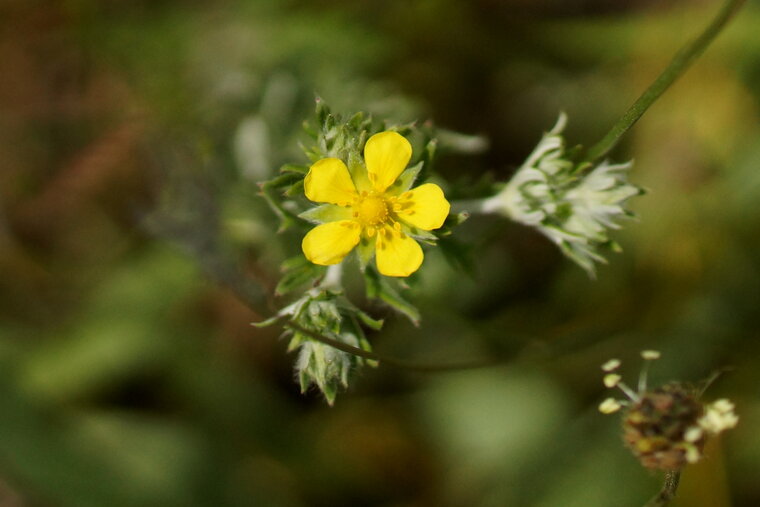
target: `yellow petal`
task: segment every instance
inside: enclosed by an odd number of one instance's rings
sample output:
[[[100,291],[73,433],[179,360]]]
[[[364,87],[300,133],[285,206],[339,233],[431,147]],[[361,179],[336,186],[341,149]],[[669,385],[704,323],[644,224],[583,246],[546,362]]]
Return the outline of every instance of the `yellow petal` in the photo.
[[[427,183],[406,192],[400,196],[397,202],[398,209],[397,214],[403,221],[417,228],[427,231],[433,230],[442,226],[450,211],[450,204],[446,199],[442,190],[437,184]]]
[[[378,269],[380,273],[387,276],[402,277],[406,277],[412,274],[420,267],[424,256],[421,248],[417,242],[405,234],[395,231],[389,227],[385,227],[378,235],[376,243],[376,260]]]
[[[313,202],[323,202],[345,206],[351,203],[356,195],[356,189],[345,164],[337,158],[326,158],[318,161],[312,165],[304,181],[304,188],[306,197]]]
[[[358,223],[350,220],[343,220],[319,225],[307,233],[302,242],[302,249],[308,260],[315,264],[322,265],[330,265],[339,263],[357,244],[360,238],[361,228]]]
[[[396,132],[386,131],[374,135],[367,141],[364,151],[364,156],[369,178],[378,192],[382,192],[395,181],[408,164],[412,154],[412,147],[408,140]]]

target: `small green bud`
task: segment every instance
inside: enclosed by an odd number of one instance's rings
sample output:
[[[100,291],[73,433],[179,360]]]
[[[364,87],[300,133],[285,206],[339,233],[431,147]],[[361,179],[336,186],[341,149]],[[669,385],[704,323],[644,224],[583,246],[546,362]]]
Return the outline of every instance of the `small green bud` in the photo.
[[[351,346],[367,351],[372,350],[359,324],[359,322],[378,330],[382,325],[382,321],[375,320],[352,304],[338,292],[322,289],[312,289],[295,302],[285,307],[274,317],[256,325],[262,327],[286,319],[301,328]],[[295,364],[296,373],[303,393],[313,384],[323,393],[328,404],[332,405],[340,388],[347,388],[354,372],[366,363],[375,366],[373,362],[330,346],[295,328],[288,328],[286,322],[285,327],[288,333],[292,335],[288,348],[289,353],[298,349],[298,358]]]

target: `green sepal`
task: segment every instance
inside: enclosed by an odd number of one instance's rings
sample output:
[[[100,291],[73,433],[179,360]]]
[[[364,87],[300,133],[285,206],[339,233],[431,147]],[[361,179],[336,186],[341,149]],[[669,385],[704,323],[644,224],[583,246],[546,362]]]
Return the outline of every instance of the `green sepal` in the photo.
[[[434,137],[428,141],[420,158],[420,163],[423,163],[422,168],[424,169],[417,177],[423,181],[427,179],[433,168],[433,162],[435,158],[438,142]]]
[[[421,161],[414,165],[404,170],[392,185],[388,187],[387,192],[393,195],[399,195],[412,187],[425,163]]]
[[[282,266],[284,274],[275,289],[275,294],[279,296],[284,295],[298,288],[316,280],[324,276],[326,268],[309,262],[304,256],[300,255],[284,261]]]
[[[357,310],[355,313],[357,317],[361,322],[361,323],[374,330],[377,331],[381,330],[384,323],[384,319],[375,319],[368,315],[367,313],[360,310]],[[368,351],[369,349],[364,348]]]
[[[364,324],[374,330],[379,331],[385,322],[381,319],[374,319],[365,312],[361,310],[352,303],[346,297],[342,297],[337,300],[338,307],[346,312],[343,312],[357,318]],[[361,328],[362,327],[356,326],[357,333],[363,335]],[[350,322],[355,324],[355,320]]]
[[[299,214],[298,217],[302,219],[315,224],[319,224],[343,220],[348,220],[354,218],[351,209],[333,204],[324,204],[305,211]]]
[[[409,135],[412,131],[416,130],[417,126],[417,122],[415,121],[409,122],[405,124],[399,125],[390,125],[384,120],[382,131],[394,131],[405,137]]]
[[[331,112],[329,107],[321,97],[317,96],[315,98],[315,115],[318,123],[320,127],[325,126],[327,119]]]
[[[464,211],[459,213],[451,214],[447,217],[442,226],[438,229],[434,231],[435,236],[439,239],[449,236],[453,233],[453,229],[468,219],[470,215],[468,211]]]
[[[361,270],[364,271],[371,261],[375,254],[375,238],[368,238],[363,235],[356,247],[357,258],[358,258]]]
[[[295,351],[299,347],[308,339],[303,334],[295,332],[293,335],[286,349],[288,353]]]
[[[287,197],[299,197],[304,195],[304,179],[300,179],[291,185],[291,186],[284,190],[283,195]]]
[[[352,316],[350,320],[346,322],[351,325],[355,331],[358,338],[358,346],[363,350],[369,352],[373,351],[371,345],[367,339],[362,327],[357,323],[356,318]],[[379,367],[379,362],[375,360],[365,359],[361,359],[361,362],[357,360],[358,364],[366,364],[374,368]],[[383,320],[374,321],[382,326]],[[361,321],[362,317],[358,316]],[[375,329],[379,331],[379,328]]]
[[[460,225],[468,219],[469,219],[470,215],[467,211],[453,214],[449,215],[443,225],[452,228]]]
[[[365,122],[365,118],[364,113],[360,111],[356,113],[346,122],[348,126],[355,130],[360,130]]]
[[[298,164],[287,163],[280,167],[279,172],[283,174],[291,173],[303,175],[305,176],[308,172],[310,168],[309,166]]]
[[[357,151],[351,150],[348,155],[348,161],[347,166],[353,182],[356,188],[359,192],[372,190],[373,186],[369,179],[365,164],[362,158]]]
[[[262,186],[274,190],[278,190],[283,192],[288,188],[297,182],[303,180],[303,174],[295,172],[286,172],[281,174],[280,174],[269,180],[262,183]]]
[[[402,232],[418,240],[430,245],[436,245],[438,239],[437,235],[430,231],[426,231],[409,225],[405,223],[402,223]]]

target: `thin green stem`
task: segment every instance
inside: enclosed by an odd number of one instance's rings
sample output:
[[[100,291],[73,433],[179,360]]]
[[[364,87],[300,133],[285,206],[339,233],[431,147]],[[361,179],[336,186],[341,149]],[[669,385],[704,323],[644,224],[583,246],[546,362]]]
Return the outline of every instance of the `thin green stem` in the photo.
[[[451,209],[450,213],[455,214],[463,212],[467,212],[471,214],[479,214],[483,213],[483,205],[486,199],[487,198],[477,199],[459,200],[451,201]]]
[[[646,111],[691,65],[698,58],[744,4],[747,0],[727,0],[715,17],[699,36],[684,46],[673,58],[667,67],[613,126],[603,139],[589,149],[586,158],[588,162],[593,162],[605,156],[616,146],[620,139],[636,122]]]
[[[305,335],[314,340],[347,353],[393,367],[423,372],[432,372],[455,371],[495,366],[508,361],[512,358],[499,358],[436,364],[422,364],[365,350],[339,341],[308,329],[292,322],[282,322],[283,327]]]
[[[680,480],[681,470],[671,470],[666,472],[663,486],[660,492],[651,499],[644,507],[663,507],[668,505],[675,496]]]

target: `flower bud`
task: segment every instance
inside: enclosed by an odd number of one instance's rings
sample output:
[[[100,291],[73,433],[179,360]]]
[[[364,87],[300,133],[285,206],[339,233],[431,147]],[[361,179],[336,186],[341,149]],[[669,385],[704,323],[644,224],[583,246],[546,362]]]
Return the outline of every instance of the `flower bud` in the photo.
[[[634,216],[622,206],[628,198],[642,194],[642,189],[628,183],[627,179],[632,163],[614,164],[604,161],[594,166],[580,166],[570,159],[562,133],[567,119],[565,114],[561,114],[553,129],[544,135],[538,145],[504,188],[494,196],[483,201],[480,211],[487,213],[497,213],[528,226],[534,227],[559,246],[563,253],[593,276],[596,262],[606,262],[600,251],[605,248],[615,250],[620,249],[608,236],[608,230],[620,228],[617,219]]]

